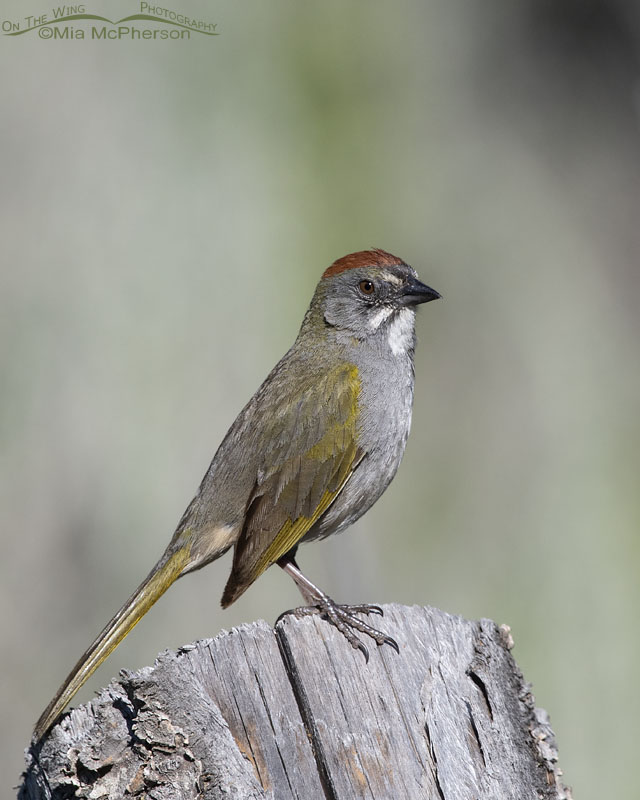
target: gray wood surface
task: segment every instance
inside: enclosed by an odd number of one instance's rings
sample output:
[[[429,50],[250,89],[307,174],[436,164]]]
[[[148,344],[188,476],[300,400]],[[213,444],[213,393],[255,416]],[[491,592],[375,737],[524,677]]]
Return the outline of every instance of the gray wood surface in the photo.
[[[486,619],[474,623],[431,608],[388,605],[379,626],[397,639],[401,653],[372,645],[369,663],[325,622],[315,617],[284,617],[274,629],[260,621],[159,656],[154,666],[123,674],[92,701],[66,715],[37,749],[27,750],[27,766],[19,800],[42,798],[174,798],[306,800],[402,800],[570,800],[570,792],[562,786],[553,734],[545,712],[534,707],[533,697],[510,653],[510,634]]]

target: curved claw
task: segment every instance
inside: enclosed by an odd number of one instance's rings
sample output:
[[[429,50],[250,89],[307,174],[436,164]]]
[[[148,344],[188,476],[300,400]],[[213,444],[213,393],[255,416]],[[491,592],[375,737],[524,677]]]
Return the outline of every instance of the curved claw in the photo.
[[[365,659],[365,663],[369,663],[369,652],[367,647],[361,641],[357,640],[357,644],[356,646],[362,653]]]
[[[382,644],[387,644],[395,650],[398,655],[400,654],[400,651],[398,643],[392,638],[391,637],[385,636],[384,641]]]
[[[361,604],[359,605],[349,604],[339,606],[349,613],[376,614],[384,616],[383,610],[380,606],[373,604]]]

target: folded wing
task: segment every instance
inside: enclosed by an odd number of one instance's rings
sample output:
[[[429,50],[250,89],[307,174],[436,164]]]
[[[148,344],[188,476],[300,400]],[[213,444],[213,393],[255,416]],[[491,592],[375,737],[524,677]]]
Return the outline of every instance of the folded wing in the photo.
[[[294,547],[336,499],[364,455],[357,446],[358,402],[360,387],[357,366],[344,364],[318,376],[297,392],[295,399],[283,397],[264,426],[264,441],[269,443],[262,455],[255,485],[251,495],[242,532],[235,546],[233,568],[222,598],[223,607],[230,605],[266,569]]]

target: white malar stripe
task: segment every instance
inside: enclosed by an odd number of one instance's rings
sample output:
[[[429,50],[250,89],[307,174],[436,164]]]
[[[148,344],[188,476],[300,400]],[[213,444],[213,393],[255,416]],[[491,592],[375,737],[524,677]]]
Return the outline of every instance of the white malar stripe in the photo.
[[[393,312],[392,308],[384,306],[379,309],[370,317],[369,321],[370,330],[373,332],[377,331],[381,324],[383,324]]]
[[[414,333],[415,311],[406,308],[399,311],[389,326],[388,339],[389,345],[392,352],[395,356],[405,355],[411,349],[413,342]]]

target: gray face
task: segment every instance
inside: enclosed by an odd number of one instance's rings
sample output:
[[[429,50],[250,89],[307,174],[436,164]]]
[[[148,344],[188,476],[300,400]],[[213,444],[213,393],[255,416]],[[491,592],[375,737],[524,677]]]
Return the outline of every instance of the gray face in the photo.
[[[330,325],[340,330],[346,331],[360,339],[373,335],[387,328],[400,318],[414,317],[414,305],[436,298],[438,294],[420,282],[414,269],[405,264],[394,266],[377,266],[354,268],[322,281],[324,319]]]

